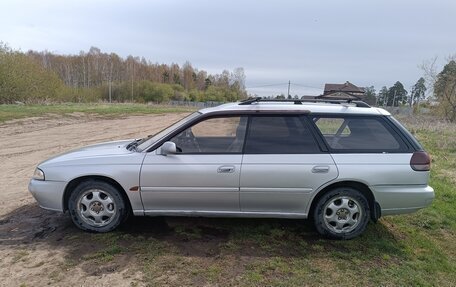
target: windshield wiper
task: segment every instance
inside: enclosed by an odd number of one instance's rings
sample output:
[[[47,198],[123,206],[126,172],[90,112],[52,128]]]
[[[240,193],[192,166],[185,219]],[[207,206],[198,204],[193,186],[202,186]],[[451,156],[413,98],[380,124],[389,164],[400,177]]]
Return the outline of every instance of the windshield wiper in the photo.
[[[131,151],[132,150],[137,151],[137,148],[135,148],[139,145],[137,144],[143,139],[137,139],[132,142],[128,144],[126,148]]]
[[[136,147],[140,145],[149,139],[153,137],[153,135],[148,135],[148,136],[143,138],[137,139],[132,142],[128,144],[126,148],[129,150],[131,150],[138,151]]]

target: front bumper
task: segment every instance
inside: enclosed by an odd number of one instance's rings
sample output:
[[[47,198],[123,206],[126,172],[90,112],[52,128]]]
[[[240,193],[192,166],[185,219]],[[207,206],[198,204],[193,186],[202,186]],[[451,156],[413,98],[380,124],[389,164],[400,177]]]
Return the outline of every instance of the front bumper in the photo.
[[[389,215],[411,213],[428,206],[431,204],[435,196],[433,188],[426,185],[393,185],[389,186],[372,186],[370,187],[374,194],[376,200],[379,204],[381,208],[381,215]]]
[[[63,197],[65,188],[67,183],[66,182],[43,180],[45,181],[32,179],[29,184],[28,188],[40,206],[45,209],[50,210],[63,212]]]

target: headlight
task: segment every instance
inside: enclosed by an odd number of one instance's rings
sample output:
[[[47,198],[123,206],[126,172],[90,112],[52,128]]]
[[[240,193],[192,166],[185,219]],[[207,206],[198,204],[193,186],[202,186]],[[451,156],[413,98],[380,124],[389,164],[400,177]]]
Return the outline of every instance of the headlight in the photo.
[[[33,175],[33,179],[38,180],[45,180],[45,175],[43,171],[41,169],[37,168],[36,168]]]

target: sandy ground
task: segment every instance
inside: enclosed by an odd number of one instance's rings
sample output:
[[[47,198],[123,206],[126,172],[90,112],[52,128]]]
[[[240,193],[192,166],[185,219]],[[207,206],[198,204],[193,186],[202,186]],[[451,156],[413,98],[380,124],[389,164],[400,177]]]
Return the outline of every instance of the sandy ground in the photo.
[[[131,284],[137,286],[140,273],[124,266],[106,266],[116,272],[104,272],[95,266],[70,266],[67,273],[63,264],[68,264],[68,260],[77,261],[81,251],[76,247],[65,244],[62,239],[72,233],[79,234],[72,225],[68,216],[42,210],[37,205],[27,189],[28,182],[37,164],[51,156],[75,148],[94,143],[119,139],[138,138],[158,131],[181,118],[185,114],[171,114],[136,116],[118,119],[106,119],[74,113],[69,116],[50,116],[43,118],[30,118],[8,122],[0,125],[0,159],[1,165],[0,188],[0,286],[46,286],[50,285],[63,286],[127,286]]]

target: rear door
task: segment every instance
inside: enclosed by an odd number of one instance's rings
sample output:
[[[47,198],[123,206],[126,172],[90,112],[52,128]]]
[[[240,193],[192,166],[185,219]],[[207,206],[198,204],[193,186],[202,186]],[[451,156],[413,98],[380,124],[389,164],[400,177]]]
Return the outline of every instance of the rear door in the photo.
[[[320,115],[313,115],[313,121],[321,133],[337,165],[340,179],[356,180],[367,184],[374,193],[375,199],[383,206],[400,208],[403,202],[397,200],[405,188],[409,188],[427,186],[427,173],[412,171],[410,161],[414,150],[388,120],[381,116],[345,115],[336,116]]]
[[[306,117],[301,115],[251,115],[245,144],[240,181],[240,197],[241,211],[247,212],[276,213],[305,213],[313,191],[322,185],[336,178],[338,172],[333,160],[329,154],[321,151],[309,127]]]

